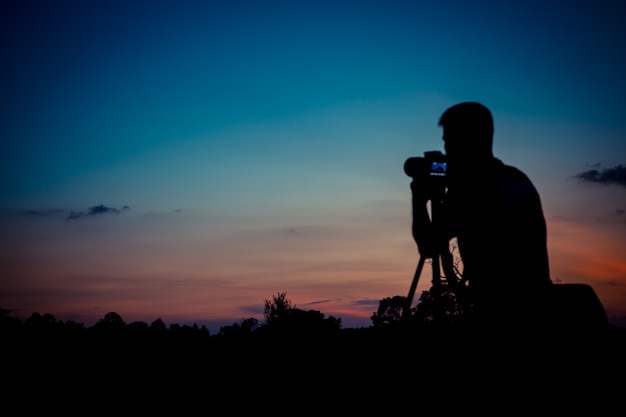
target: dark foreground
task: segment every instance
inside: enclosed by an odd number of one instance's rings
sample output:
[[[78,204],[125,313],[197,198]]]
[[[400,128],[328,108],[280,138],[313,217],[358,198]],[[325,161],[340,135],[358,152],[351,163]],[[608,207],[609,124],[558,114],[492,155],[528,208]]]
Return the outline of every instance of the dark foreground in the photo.
[[[507,414],[522,412],[591,412],[595,415],[609,414],[614,407],[622,407],[626,374],[626,329],[613,327],[593,333],[557,332],[523,337],[512,332],[480,336],[466,329],[439,329],[422,327],[418,329],[384,328],[345,329],[327,334],[274,334],[172,338],[143,334],[34,334],[4,335],[2,342],[2,379],[3,405],[22,414],[60,412],[67,414],[133,413],[237,415],[246,412],[299,415],[332,415],[344,412],[373,414],[398,412],[429,415],[473,412]]]

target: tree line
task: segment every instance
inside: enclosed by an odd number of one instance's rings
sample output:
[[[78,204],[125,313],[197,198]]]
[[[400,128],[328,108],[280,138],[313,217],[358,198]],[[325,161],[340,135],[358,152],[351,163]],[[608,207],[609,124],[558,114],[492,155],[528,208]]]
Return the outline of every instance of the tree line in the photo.
[[[30,336],[34,335],[78,337],[82,335],[107,336],[111,337],[128,336],[164,337],[199,340],[208,340],[212,338],[234,338],[254,334],[301,333],[321,334],[339,331],[342,327],[341,318],[327,317],[319,311],[298,309],[284,292],[273,295],[271,299],[265,300],[264,311],[264,321],[251,317],[232,324],[220,327],[219,332],[212,334],[206,326],[173,323],[168,326],[162,319],[158,318],[150,323],[138,321],[128,323],[116,312],[108,312],[91,327],[86,326],[82,323],[71,320],[57,320],[53,314],[34,312],[24,320],[13,315],[11,310],[0,307],[0,330],[6,336]]]
[[[55,333],[72,336],[88,333],[107,335],[120,334],[146,334],[161,335],[168,334],[176,336],[204,339],[212,337],[239,337],[257,333],[270,334],[287,333],[330,334],[343,330],[342,319],[326,315],[319,311],[310,309],[306,310],[298,308],[287,296],[286,292],[279,292],[264,301],[264,320],[252,317],[221,327],[216,334],[211,334],[206,326],[173,323],[168,326],[162,319],[158,318],[150,323],[139,321],[127,323],[116,311],[108,312],[90,328],[83,323],[72,320],[60,321],[51,313],[42,314],[36,311],[24,320],[12,315],[10,309],[0,308],[0,330],[5,334],[51,334]],[[372,314],[371,319],[373,328],[391,327],[399,325],[402,320],[402,311],[406,297],[401,296],[381,298],[377,311]],[[412,316],[424,322],[433,320],[432,296],[426,290],[420,299],[418,306],[412,309]],[[451,300],[446,299],[448,321],[461,318],[461,314],[452,307]]]
[[[221,327],[215,335],[205,326],[172,323],[168,326],[160,317],[150,323],[138,321],[128,323],[116,312],[108,312],[91,327],[71,320],[65,321],[58,320],[50,313],[33,312],[30,317],[22,320],[12,315],[9,309],[0,308],[0,333],[5,340],[44,341],[56,340],[73,341],[83,339],[98,342],[120,340],[130,340],[134,342],[187,343],[211,343],[217,341],[239,341],[246,338],[295,337],[311,340],[345,335],[366,334],[377,337],[381,335],[400,335],[407,332],[413,337],[417,336],[430,341],[436,338],[446,344],[453,338],[455,343],[473,333],[471,308],[461,302],[456,294],[445,287],[437,292],[432,290],[423,291],[418,301],[407,316],[404,311],[407,298],[399,295],[380,299],[377,310],[370,316],[372,326],[356,329],[343,329],[341,318],[326,315],[319,311],[298,309],[283,291],[264,301],[264,312],[262,320],[252,317]],[[517,329],[490,329],[494,335],[505,330],[512,335]]]

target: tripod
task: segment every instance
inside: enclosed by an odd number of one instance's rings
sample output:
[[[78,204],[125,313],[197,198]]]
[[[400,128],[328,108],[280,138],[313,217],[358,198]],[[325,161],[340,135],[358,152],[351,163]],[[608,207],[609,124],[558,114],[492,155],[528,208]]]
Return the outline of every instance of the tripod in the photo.
[[[432,287],[433,293],[437,296],[440,294],[442,285],[441,267],[442,265],[445,272],[446,270],[446,279],[449,285],[453,286],[462,285],[456,278],[452,265],[452,257],[450,253],[446,251],[447,252],[436,255],[432,257]],[[411,312],[411,307],[417,286],[427,257],[421,255],[418,264],[410,287],[409,292],[402,310],[402,319],[409,319]]]
[[[432,287],[431,292],[437,298],[440,296],[442,288],[442,281],[441,268],[444,271],[446,280],[451,288],[457,289],[462,283],[456,276],[453,265],[453,257],[447,247],[448,242],[444,242],[441,238],[442,234],[439,228],[439,213],[443,197],[443,192],[439,193],[434,193],[436,197],[431,199],[431,226],[434,232],[436,253],[429,257],[421,255],[410,287],[409,292],[402,310],[402,319],[405,320],[411,317],[411,307],[420,276],[427,258],[432,258]],[[435,314],[436,318],[440,314]]]

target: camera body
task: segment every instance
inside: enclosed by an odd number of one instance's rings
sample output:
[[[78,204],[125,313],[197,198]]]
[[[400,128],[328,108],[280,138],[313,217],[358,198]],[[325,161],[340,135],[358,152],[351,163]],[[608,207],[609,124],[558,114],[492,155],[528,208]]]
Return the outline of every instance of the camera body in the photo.
[[[413,181],[420,185],[423,192],[427,195],[430,200],[442,198],[446,191],[447,187],[447,164],[445,155],[439,151],[428,151],[424,153],[424,157],[413,157],[409,158],[405,161],[404,168],[406,175],[413,178]]]
[[[413,157],[409,158],[405,161],[404,168],[405,174],[408,176],[421,181],[433,181],[442,180],[446,177],[447,171],[447,164],[445,156],[441,151],[428,151],[424,153],[424,157]]]

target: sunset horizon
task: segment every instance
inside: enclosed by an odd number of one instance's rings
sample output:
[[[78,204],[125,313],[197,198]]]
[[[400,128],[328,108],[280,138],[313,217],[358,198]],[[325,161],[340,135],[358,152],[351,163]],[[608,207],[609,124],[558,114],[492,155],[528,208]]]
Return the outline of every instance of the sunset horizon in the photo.
[[[546,223],[551,282],[558,284],[586,284],[593,288],[613,325],[626,326],[626,113],[625,5],[607,0],[585,5],[566,2],[451,2],[439,5],[410,1],[288,1],[70,2],[9,1],[0,6],[0,82],[2,86],[0,136],[0,307],[25,320],[34,312],[91,326],[112,311],[127,321],[207,325],[211,332],[252,317],[262,320],[264,301],[284,292],[296,307],[341,319],[344,328],[368,327],[381,299],[407,295],[420,256],[411,233],[411,179],[402,171],[405,159],[444,148],[438,119],[451,104],[478,100],[494,114],[494,157],[527,173],[539,193]],[[432,284],[427,267],[417,287],[416,298]]]

